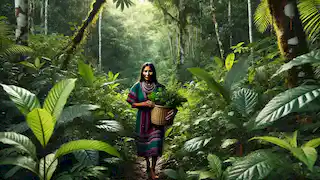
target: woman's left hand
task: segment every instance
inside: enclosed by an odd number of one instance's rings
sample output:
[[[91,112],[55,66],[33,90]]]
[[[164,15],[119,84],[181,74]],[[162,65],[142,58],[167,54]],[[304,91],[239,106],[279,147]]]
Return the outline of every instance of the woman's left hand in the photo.
[[[178,111],[177,109],[173,109],[169,111],[166,117],[166,120],[172,120],[174,118]]]

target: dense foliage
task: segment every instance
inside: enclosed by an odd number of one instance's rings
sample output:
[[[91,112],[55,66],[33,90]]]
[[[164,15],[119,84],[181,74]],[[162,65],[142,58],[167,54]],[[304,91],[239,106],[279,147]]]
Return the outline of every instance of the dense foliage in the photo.
[[[111,1],[97,0],[90,1],[62,0],[39,1],[29,0],[29,28],[28,47],[16,44],[14,35],[17,22],[13,1],[3,0],[0,6],[0,144],[0,179],[125,179],[128,169],[132,170],[136,160],[134,131],[135,127],[136,109],[132,109],[126,101],[129,87],[137,81],[142,63],[149,61],[156,65],[158,81],[166,86],[166,90],[151,94],[149,98],[158,104],[179,108],[173,126],[166,127],[162,171],[163,179],[226,179],[230,180],[265,179],[320,179],[320,169],[318,151],[320,143],[319,102],[320,94],[319,1],[301,0],[290,0],[297,8],[299,22],[303,29],[298,29],[297,20],[292,17],[280,27],[272,7],[276,1],[266,0],[251,3],[254,27],[249,26],[248,1],[232,0],[207,1],[185,0],[170,0],[140,1],[118,0]],[[308,51],[288,59],[289,47],[299,46],[294,39],[288,39],[288,47],[280,38],[282,28],[287,28],[291,33],[302,32],[307,41],[302,48]],[[306,66],[311,67],[313,77],[306,76]],[[293,78],[297,86],[287,86]]]

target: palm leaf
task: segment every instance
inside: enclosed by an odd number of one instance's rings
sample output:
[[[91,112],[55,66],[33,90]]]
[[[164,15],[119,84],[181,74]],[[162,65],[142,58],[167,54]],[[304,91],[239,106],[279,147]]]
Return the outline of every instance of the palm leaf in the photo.
[[[37,163],[30,157],[21,156],[17,157],[11,158],[12,157],[0,159],[0,165],[14,165],[19,166],[23,168],[27,169],[35,173],[35,174],[39,174],[37,172]]]
[[[18,109],[25,115],[26,115],[34,109],[36,108],[40,108],[40,104],[37,98],[34,94],[27,90],[23,88],[12,85],[8,85],[0,84],[3,88],[9,95],[11,100],[15,103]]]
[[[308,109],[303,109],[306,105],[319,97],[320,93],[320,86],[311,85],[304,85],[306,86],[301,86],[291,89],[279,94],[275,97],[261,110],[256,119],[252,121],[251,125],[253,125],[252,129],[261,129],[265,127],[290,113],[304,111],[308,111]]]
[[[268,4],[268,1],[266,0],[262,0],[258,6],[254,14],[254,23],[256,26],[258,30],[258,31],[262,33],[266,31],[268,27],[272,24],[272,18]]]
[[[9,59],[10,57],[14,57],[18,55],[29,55],[33,54],[33,50],[29,47],[21,45],[13,44],[11,45],[3,50],[2,49],[2,53],[0,53],[4,58],[8,58]]]
[[[32,157],[36,159],[36,148],[35,146],[29,138],[21,134],[19,134],[12,132],[0,132],[0,142],[11,145],[27,153]]]
[[[63,80],[54,85],[54,86],[50,91],[48,95],[45,100],[43,108],[48,111],[54,118],[53,120],[55,121],[59,118],[65,104],[71,92],[75,86],[75,83],[76,79],[65,79],[67,80]]]
[[[42,109],[36,108],[27,115],[27,121],[28,125],[31,129],[36,137],[39,141],[44,148],[47,144],[53,132],[54,128],[54,122],[52,117],[46,110]]]
[[[320,29],[320,13],[319,9],[320,4],[320,0],[300,0],[300,4],[299,2],[298,7],[300,13],[300,17],[304,25],[304,29],[309,33],[309,38],[312,39],[317,39],[319,35]]]
[[[58,158],[66,154],[70,153],[74,151],[81,150],[96,150],[103,151],[111,155],[117,156],[118,157],[120,156],[119,152],[112,146],[104,142],[95,140],[78,140],[76,141],[72,141],[62,145],[57,151],[55,155],[55,158]]]

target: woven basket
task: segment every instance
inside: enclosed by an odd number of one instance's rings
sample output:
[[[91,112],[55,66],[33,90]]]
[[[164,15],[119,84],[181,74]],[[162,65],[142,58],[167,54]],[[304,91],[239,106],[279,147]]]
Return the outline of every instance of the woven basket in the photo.
[[[155,105],[156,106],[152,109],[151,114],[151,121],[153,124],[161,126],[170,125],[173,123],[173,120],[169,120],[169,121],[165,119],[165,118],[170,110],[172,110],[173,109],[169,108],[163,106]]]

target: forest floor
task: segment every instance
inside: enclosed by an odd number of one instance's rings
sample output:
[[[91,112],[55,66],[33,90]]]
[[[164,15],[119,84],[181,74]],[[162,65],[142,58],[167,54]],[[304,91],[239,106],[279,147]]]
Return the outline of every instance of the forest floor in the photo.
[[[149,180],[147,176],[146,169],[146,163],[145,159],[141,157],[137,157],[135,162],[134,163],[129,165],[125,170],[123,176],[119,177],[115,178],[117,179],[126,180]],[[159,180],[163,180],[163,174],[161,173],[163,162],[163,161],[160,157],[157,162],[156,171],[156,172],[159,176]]]

